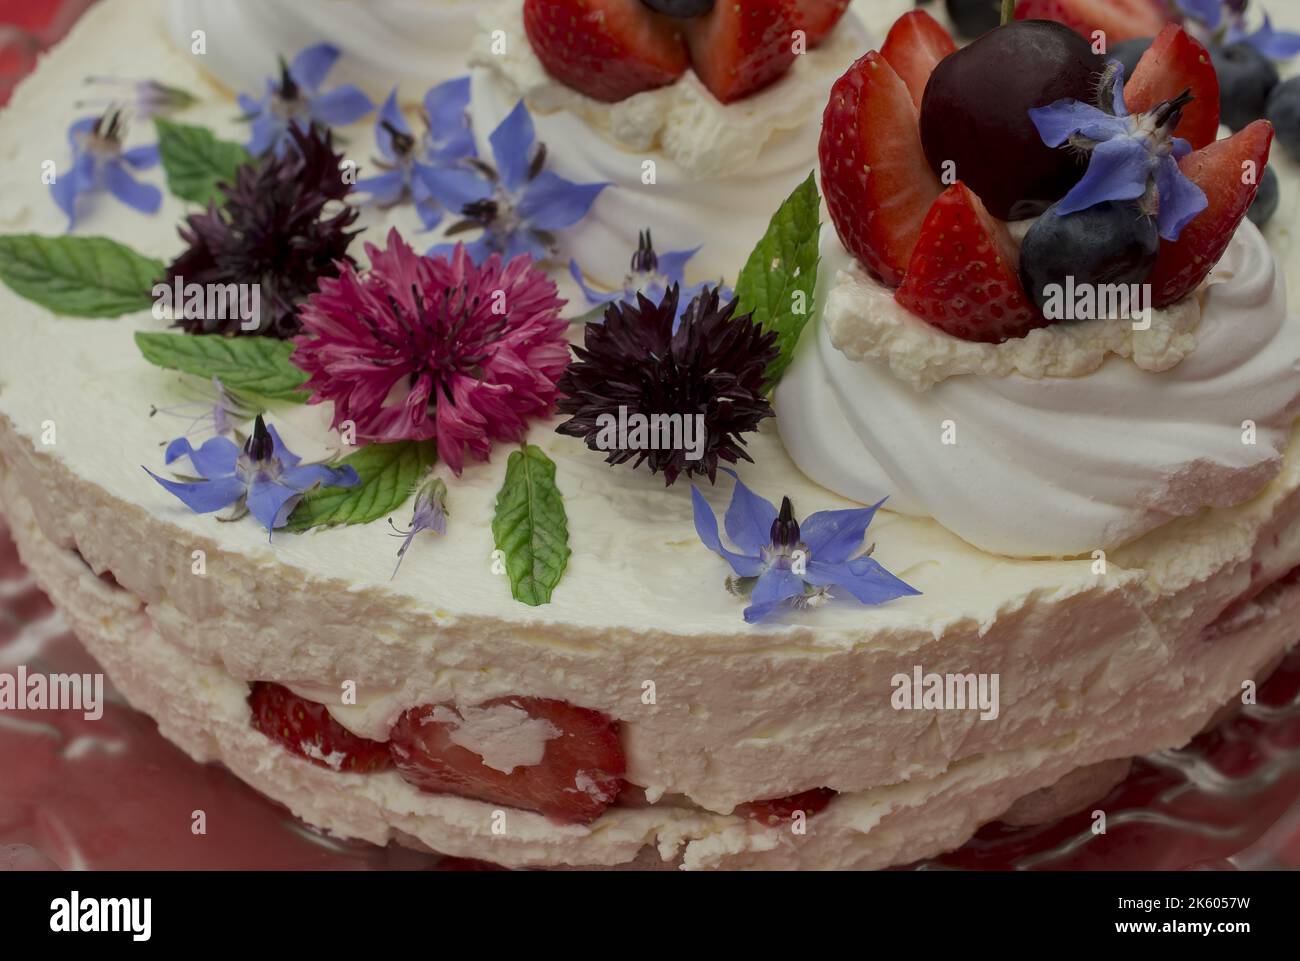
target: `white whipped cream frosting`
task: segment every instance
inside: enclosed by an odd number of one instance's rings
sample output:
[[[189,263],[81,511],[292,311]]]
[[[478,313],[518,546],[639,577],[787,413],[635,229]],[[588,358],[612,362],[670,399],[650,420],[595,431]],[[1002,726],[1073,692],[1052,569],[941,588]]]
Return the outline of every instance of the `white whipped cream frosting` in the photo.
[[[208,72],[232,92],[261,93],[265,77],[278,75],[278,57],[289,59],[310,45],[329,41],[344,52],[329,82],[357,84],[378,102],[397,84],[408,102],[420,99],[429,86],[465,73],[465,56],[471,44],[481,0],[235,0],[169,0],[168,25],[173,40],[184,49],[191,49],[194,31],[203,30],[207,47],[203,62]]]
[[[826,320],[810,324],[776,396],[782,441],[804,473],[837,493],[868,504],[887,496],[893,511],[931,517],[981,550],[1018,557],[1066,557],[1113,549],[1173,519],[1208,507],[1238,504],[1255,495],[1277,473],[1290,428],[1300,410],[1300,321],[1287,315],[1285,281],[1257,228],[1245,223],[1203,293],[1197,350],[1158,375],[1114,355],[1086,376],[1037,378],[1006,372],[955,375],[922,392],[890,370],[907,364],[899,358],[854,360],[832,343],[838,329],[842,337],[850,315],[879,309],[879,300],[853,278],[849,258],[830,231],[824,231],[818,302],[826,305]]]
[[[952,336],[917,317],[895,300],[894,291],[872,277],[860,264],[850,260],[838,272],[827,293],[822,313],[832,345],[854,361],[869,360],[886,364],[893,375],[921,392],[953,376],[972,374],[1003,377],[1013,373],[1032,378],[1082,376],[1098,369],[1110,355],[1128,358],[1141,369],[1158,373],[1172,368],[1195,350],[1201,314],[1201,296],[1187,298],[1169,308],[1150,311],[1149,324],[1118,316],[1049,325],[998,344],[971,341]],[[1033,221],[1010,224],[1017,247]]]
[[[640,231],[649,227],[659,251],[703,247],[688,266],[688,280],[734,280],[783,199],[816,168],[821,116],[831,87],[852,61],[872,47],[861,22],[850,13],[822,45],[798,57],[788,74],[769,88],[738,103],[723,105],[711,96],[691,70],[674,84],[611,104],[594,101],[550,78],[533,52],[523,29],[520,0],[494,5],[484,14],[473,58],[471,115],[481,151],[488,151],[487,137],[522,97],[533,112],[538,139],[547,144],[550,167],[571,181],[613,183],[600,196],[586,219],[561,234],[566,257],[573,257],[590,277],[610,287],[622,286]],[[490,44],[494,29],[505,34],[505,54],[493,54]],[[646,161],[653,161],[654,183],[645,183]]]

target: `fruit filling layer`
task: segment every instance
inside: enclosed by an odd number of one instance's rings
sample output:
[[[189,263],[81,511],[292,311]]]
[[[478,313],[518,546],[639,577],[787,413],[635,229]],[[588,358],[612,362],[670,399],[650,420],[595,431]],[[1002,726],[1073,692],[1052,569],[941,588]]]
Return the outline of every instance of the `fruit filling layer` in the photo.
[[[529,697],[501,697],[476,706],[424,705],[402,712],[384,742],[359,736],[338,723],[325,706],[272,682],[255,682],[248,697],[253,727],[291,752],[315,764],[338,772],[369,773],[392,770],[423,791],[457,796],[537,812],[563,823],[590,824],[626,793],[640,790],[625,780],[626,764],[617,721],[598,711],[577,707],[563,700]],[[825,810],[836,791],[817,788],[784,798],[759,800],[740,805],[733,813],[773,827]]]

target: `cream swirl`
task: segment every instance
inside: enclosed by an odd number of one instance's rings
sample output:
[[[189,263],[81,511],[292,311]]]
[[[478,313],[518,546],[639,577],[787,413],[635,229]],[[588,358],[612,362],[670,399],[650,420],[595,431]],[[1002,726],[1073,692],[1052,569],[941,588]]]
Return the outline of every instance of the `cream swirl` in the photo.
[[[610,287],[622,284],[640,231],[649,227],[659,250],[703,247],[689,265],[690,280],[734,280],[783,199],[816,167],[821,114],[834,81],[856,57],[870,48],[865,30],[851,13],[822,45],[798,57],[792,70],[773,86],[736,104],[719,104],[691,71],[672,85],[608,105],[569,90],[548,76],[527,42],[517,0],[486,11],[473,57],[471,119],[483,150],[489,134],[522,97],[533,113],[538,139],[546,143],[552,169],[572,181],[610,183],[584,221],[563,232],[564,256],[574,258],[587,274]],[[504,52],[493,52],[490,33],[498,28],[504,34]]]
[[[877,361],[854,362],[833,347],[824,323],[811,324],[775,397],[782,439],[796,463],[814,480],[851,499],[869,504],[888,494],[892,510],[931,518],[982,550],[1019,557],[1069,557],[1115,548],[1178,516],[1245,501],[1259,492],[1278,472],[1291,427],[1300,411],[1300,320],[1287,316],[1285,280],[1257,228],[1245,222],[1204,292],[1198,349],[1171,370],[1153,374],[1115,356],[1081,377],[955,376],[919,393]],[[850,260],[830,231],[825,231],[818,303],[823,303]]]
[[[207,71],[232,92],[260,93],[265,77],[278,75],[278,57],[290,58],[313,43],[330,42],[344,53],[330,81],[355,83],[379,101],[397,84],[404,100],[417,101],[431,85],[466,73],[466,61],[482,3],[475,0],[234,0],[170,0],[167,25],[176,44],[190,50],[195,30],[205,32],[206,51],[200,61]]]

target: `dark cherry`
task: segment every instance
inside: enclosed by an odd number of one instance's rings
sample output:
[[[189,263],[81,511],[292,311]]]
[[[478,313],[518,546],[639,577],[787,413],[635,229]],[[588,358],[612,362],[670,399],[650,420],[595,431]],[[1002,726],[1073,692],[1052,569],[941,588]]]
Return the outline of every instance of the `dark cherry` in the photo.
[[[710,13],[715,5],[715,0],[640,0],[644,5],[659,13],[678,18],[687,18],[699,16]]]
[[[1059,23],[1027,19],[997,28],[940,62],[928,82],[922,105],[921,128],[924,149],[931,166],[942,179],[948,172],[947,162],[955,163],[955,176],[975,192],[994,216],[1007,221],[1033,217],[1064,196],[1086,171],[1085,162],[1071,151],[1046,147],[1031,120],[1028,110],[1068,98],[1092,102],[1105,62],[1082,36]]]

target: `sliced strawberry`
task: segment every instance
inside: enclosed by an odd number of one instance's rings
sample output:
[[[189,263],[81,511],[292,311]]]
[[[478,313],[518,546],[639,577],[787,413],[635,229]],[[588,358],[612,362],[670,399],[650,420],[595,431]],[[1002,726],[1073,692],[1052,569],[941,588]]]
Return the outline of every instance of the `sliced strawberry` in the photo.
[[[1195,98],[1184,110],[1175,134],[1186,139],[1197,149],[1212,143],[1217,139],[1220,120],[1220,88],[1217,73],[1206,48],[1182,28],[1174,24],[1168,24],[1142,58],[1125,86],[1125,98],[1130,111],[1135,114],[1147,112],[1165,101],[1175,99],[1189,88]]]
[[[1032,306],[1019,279],[1015,249],[1005,224],[990,216],[974,193],[959,181],[936,201],[926,219],[904,282],[895,295],[898,302],[932,325],[964,340],[997,343],[1020,336],[1048,323]]]
[[[1181,171],[1204,191],[1209,202],[1209,207],[1189,223],[1175,242],[1162,242],[1159,257],[1147,282],[1152,286],[1154,307],[1159,308],[1175,303],[1196,290],[1221,258],[1256,197],[1274,137],[1274,128],[1268,121],[1259,120],[1227,139],[1216,142],[1185,157],[1180,164]],[[1255,176],[1247,178],[1247,172],[1252,169]]]
[[[796,55],[793,34],[798,22],[793,0],[720,0],[708,15],[685,21],[692,65],[706,87],[723,103],[730,103],[750,95],[773,83],[789,70]]]
[[[565,85],[595,99],[613,103],[637,93],[671,84],[690,66],[686,49],[677,21],[653,11],[638,0],[524,0],[524,26],[535,53],[548,72]]]
[[[917,109],[908,88],[890,64],[874,50],[856,61],[834,86],[824,114],[819,149],[822,184],[828,210],[843,245],[867,270],[893,288],[901,284],[929,207],[943,190],[926,158],[920,139]]]
[[[849,7],[851,0],[795,0],[797,20],[797,27],[805,31],[808,47],[815,47],[832,31]]]
[[[405,779],[426,791],[449,794],[535,811],[560,821],[590,824],[612,803],[622,789],[625,761],[615,721],[597,711],[576,707],[564,701],[526,697],[509,697],[486,702],[474,711],[503,705],[516,709],[522,738],[536,738],[539,732],[535,722],[546,722],[540,733],[546,738],[541,761],[530,765],[517,765],[508,771],[487,765],[485,758],[462,744],[473,742],[457,735],[474,721],[468,710],[464,715],[454,707],[427,705],[406,711],[391,731],[390,749],[398,770]],[[488,719],[501,737],[500,724],[510,722],[509,714]],[[533,730],[521,730],[527,723]]]
[[[1019,0],[1014,17],[1019,20],[1053,20],[1062,23],[1091,40],[1093,33],[1099,30],[1105,33],[1108,45],[1131,39],[1156,36],[1170,19],[1160,0]]]
[[[391,765],[388,744],[354,735],[331,717],[324,705],[300,697],[284,686],[267,682],[258,682],[253,685],[248,701],[253,713],[253,727],[294,753],[306,758],[316,764],[334,770],[361,773],[383,770]]]
[[[929,14],[922,10],[914,10],[900,17],[893,25],[880,52],[883,57],[895,70],[908,88],[919,113],[926,85],[934,69],[941,60],[957,50],[957,46],[949,33]]]
[[[828,788],[817,788],[784,798],[750,802],[740,805],[734,810],[735,814],[753,819],[768,826],[776,826],[791,820],[796,811],[802,811],[806,817],[810,817],[825,809],[837,792]]]

